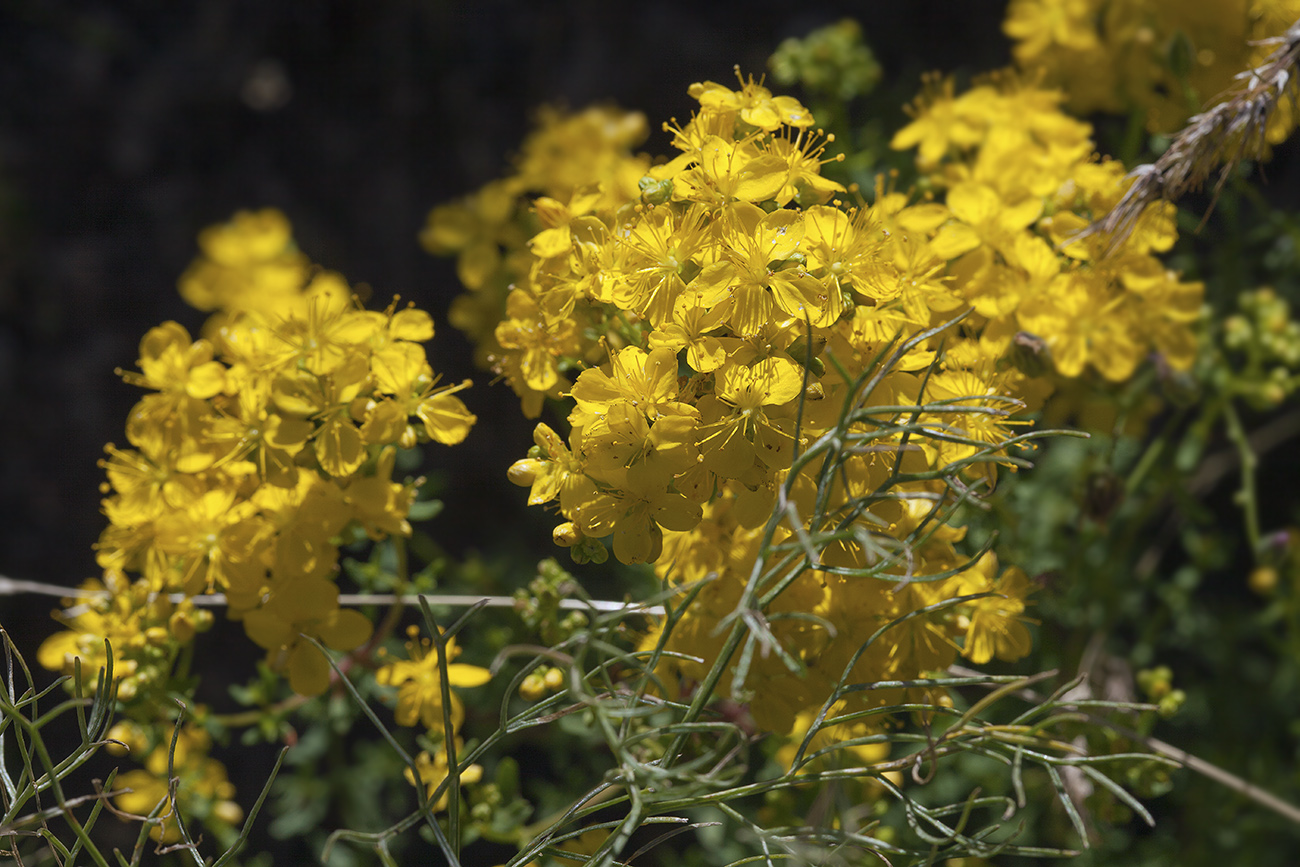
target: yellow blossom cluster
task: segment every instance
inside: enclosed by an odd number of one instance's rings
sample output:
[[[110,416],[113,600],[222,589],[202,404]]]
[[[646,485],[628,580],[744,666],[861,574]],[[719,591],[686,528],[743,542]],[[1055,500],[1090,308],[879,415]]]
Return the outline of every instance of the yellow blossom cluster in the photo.
[[[143,755],[142,767],[117,775],[114,786],[116,806],[119,810],[138,816],[153,816],[161,820],[152,826],[150,834],[153,839],[166,843],[175,843],[182,839],[168,781],[173,775],[177,782],[174,795],[182,816],[191,821],[199,819],[213,828],[230,829],[243,819],[243,809],[233,800],[235,791],[222,764],[208,755],[211,748],[211,736],[202,728],[186,722],[176,734],[174,750],[169,735],[149,748],[149,735],[144,728],[132,721],[115,724],[109,735],[111,739],[133,751],[148,751]]]
[[[180,281],[185,298],[213,315],[199,340],[174,321],[152,328],[140,342],[138,371],[124,372],[123,380],[150,391],[132,409],[125,432],[130,448],[108,447],[104,509],[109,521],[96,547],[109,595],[84,603],[91,610],[68,621],[69,631],[52,637],[42,650],[42,662],[56,669],[69,667],[73,657],[111,638],[119,655],[141,643],[175,653],[201,625],[187,601],[172,608],[167,597],[223,592],[230,612],[299,694],[324,692],[330,665],[304,635],[340,651],[356,648],[370,637],[372,626],[360,612],[340,609],[335,579],[341,534],[352,526],[374,539],[411,533],[406,519],[415,487],[392,479],[396,450],[428,439],[451,445],[463,439],[476,419],[455,394],[470,383],[440,387],[421,345],[435,333],[431,316],[413,307],[363,310],[340,275],[311,266],[293,244],[288,221],[277,211],[237,214],[230,223],[206,229],[200,239],[203,254]],[[129,672],[133,691],[156,684],[168,667],[162,664]]]
[[[970,311],[947,266],[969,249],[946,255],[941,227],[958,221],[945,206],[878,189],[875,204],[850,203],[848,190],[821,174],[825,142],[807,108],[750,80],[734,89],[709,81],[690,88],[701,108],[688,123],[668,125],[679,156],[650,166],[642,157],[626,157],[640,176],[633,189],[621,182],[631,171],[592,175],[565,200],[543,195],[532,204],[537,221],[524,246],[504,247],[513,282],[493,341],[494,364],[535,416],[547,395],[572,397],[568,437],[539,423],[532,451],[509,470],[512,481],[530,488],[529,503],[557,507],[563,519],[553,537],[582,556],[598,556],[605,538],[623,563],[653,563],[668,584],[706,583],[666,640],[668,651],[713,661],[721,641],[718,625],[736,610],[782,485],[792,490],[793,512],[811,522],[838,513],[839,539],[818,553],[822,568],[789,575],[768,610],[776,642],[788,651],[755,662],[750,674],[756,718],[769,730],[790,732],[847,672],[859,680],[909,679],[947,664],[959,651],[982,663],[992,657],[1017,658],[1029,649],[1023,614],[1029,583],[1017,569],[1000,574],[991,555],[972,564],[955,549],[964,532],[943,522],[947,485],[935,475],[948,467],[974,487],[991,482],[1015,421],[1017,371],[1004,362],[1009,344],[983,342],[977,329],[950,333],[946,356],[938,338],[918,343],[880,369],[879,358],[894,341]],[[846,405],[862,411],[852,430],[876,439],[849,459],[832,489],[819,488],[813,467],[790,479],[794,456],[839,424]],[[901,617],[908,625],[850,666],[850,656],[873,631]],[[787,544],[801,528],[794,521],[781,524],[771,544]],[[671,665],[687,682],[703,676],[689,663]],[[879,369],[869,394],[854,394],[863,377]],[[958,596],[995,594],[963,603]]]
[[[459,751],[462,747],[459,732],[464,720],[463,702],[453,688],[470,688],[487,684],[492,674],[482,667],[453,662],[461,653],[454,638],[445,638],[438,647],[431,638],[421,638],[417,627],[411,625],[408,629],[407,659],[388,661],[376,671],[376,680],[380,685],[398,687],[395,718],[399,725],[411,727],[423,725],[433,740],[440,742],[433,751],[422,750],[415,759],[420,783],[426,787],[426,798],[433,798],[450,772],[449,744]],[[460,771],[460,783],[473,783],[481,779],[482,769],[476,764]],[[431,807],[436,811],[445,809],[449,800],[449,790],[444,790]],[[410,767],[404,772],[411,785],[417,785],[417,776]],[[444,666],[450,701],[444,705],[443,692]],[[379,648],[380,659],[386,658],[385,649]],[[449,731],[445,720],[451,721]]]
[[[1141,111],[1151,132],[1174,132],[1208,102],[1232,86],[1237,72],[1258,66],[1274,47],[1260,41],[1280,35],[1300,17],[1298,0],[1011,0],[1003,28],[1014,41],[1013,56],[1024,71],[1043,71],[1048,83],[1065,89],[1072,109],[1079,113]],[[1274,144],[1285,138],[1293,123],[1290,102],[1282,99],[1268,131]]]
[[[456,299],[447,318],[476,342],[478,361],[485,366],[500,365],[518,372],[522,354],[531,344],[528,335],[508,331],[498,339],[498,325],[504,318],[511,285],[527,279],[532,264],[529,240],[541,228],[536,217],[555,230],[538,243],[563,243],[566,221],[597,209],[607,213],[638,197],[638,183],[650,166],[649,157],[633,155],[631,149],[647,137],[645,116],[595,106],[572,116],[545,109],[539,116],[539,129],[524,141],[511,175],[492,182],[464,200],[433,208],[419,240],[430,253],[457,256],[457,277],[470,292]],[[547,338],[559,355],[582,355],[582,327],[588,306],[579,300],[567,319],[576,323]],[[515,375],[508,380],[522,399],[529,418],[539,415],[544,395],[558,396],[560,380],[534,388],[525,377]],[[537,211],[534,218],[531,202],[537,196]]]
[[[1128,184],[1122,163],[1094,155],[1090,126],[1061,112],[1062,93],[1023,83],[1014,76],[1001,75],[954,96],[951,81],[931,79],[912,110],[915,119],[892,137],[895,149],[917,148],[918,165],[945,200],[917,207],[928,208],[931,251],[948,262],[945,287],[976,313],[962,326],[977,337],[982,355],[1012,358],[1020,370],[1033,375],[1053,366],[1062,377],[1080,377],[1089,367],[1111,381],[1126,381],[1145,358],[1156,352],[1176,371],[1189,368],[1197,352],[1195,325],[1201,314],[1204,284],[1182,281],[1154,255],[1169,249],[1176,240],[1173,205],[1161,202],[1149,206],[1121,239],[1084,231],[1119,201]],[[1025,383],[1026,397],[1043,384]]]
[[[702,680],[745,599],[760,552],[835,527],[834,540],[816,553],[819,567],[770,579],[781,588],[764,599],[770,642],[785,652],[754,654],[743,685],[759,724],[782,733],[806,727],[837,683],[911,680],[948,665],[959,652],[975,662],[1019,658],[1030,649],[1024,606],[1032,585],[1018,568],[1000,570],[992,553],[970,561],[957,550],[965,530],[944,522],[953,479],[974,487],[991,483],[1023,401],[1041,401],[1059,376],[1125,379],[1153,352],[1179,370],[1192,363],[1202,288],[1179,280],[1155,258],[1176,240],[1170,210],[1150,207],[1126,239],[1074,238],[1125,191],[1122,165],[1095,156],[1088,125],[1064,115],[1061,94],[1003,75],[956,97],[949,82],[932,81],[894,145],[915,148],[930,194],[918,202],[879,183],[870,206],[821,173],[826,142],[806,107],[749,79],[736,90],[710,81],[690,87],[701,107],[687,124],[666,124],[679,155],[650,165],[620,142],[603,152],[599,174],[572,162],[562,171],[568,196],[540,194],[525,215],[521,199],[495,209],[502,219],[490,237],[466,232],[447,253],[488,241],[510,286],[501,322],[471,331],[534,417],[547,397],[572,398],[567,437],[539,423],[528,457],[512,465],[510,479],[530,488],[529,503],[559,509],[554,540],[580,557],[601,557],[605,538],[623,563],[653,563],[666,583],[698,589],[694,601],[665,637],[653,631],[643,646],[670,650],[670,667],[688,683]],[[837,428],[846,406],[860,413],[848,430],[875,438],[846,460],[829,486],[810,464],[791,476],[795,456]],[[963,316],[963,322],[877,366],[890,341]],[[555,117],[529,143],[559,156],[576,122]],[[903,692],[859,691],[840,707],[861,709],[899,701]],[[765,542],[764,530],[784,488],[786,519]],[[429,226],[444,224],[465,204],[433,211]],[[862,649],[869,636],[892,622],[889,636]],[[853,391],[875,369],[870,394]]]
[[[133,701],[142,687],[163,682],[171,669],[179,643],[189,642],[196,633],[208,630],[213,620],[210,612],[196,607],[188,598],[174,604],[168,596],[156,593],[142,582],[132,582],[122,571],[106,570],[102,581],[91,579],[80,587],[87,595],[84,599],[66,601],[73,606],[60,614],[68,628],[51,636],[39,647],[38,660],[46,669],[72,675],[76,670],[75,658],[80,660],[81,687],[86,693],[94,690],[100,670],[108,664],[107,641],[112,650],[113,676],[118,682],[118,697],[124,701]]]

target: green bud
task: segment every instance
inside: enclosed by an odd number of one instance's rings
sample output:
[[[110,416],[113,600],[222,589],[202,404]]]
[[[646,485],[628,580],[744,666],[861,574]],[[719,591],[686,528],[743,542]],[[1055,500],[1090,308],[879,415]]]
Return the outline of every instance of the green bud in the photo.
[[[673,183],[671,179],[657,180],[646,175],[637,182],[643,202],[650,205],[661,205],[670,201],[673,189]]]
[[[584,536],[583,539],[569,549],[571,556],[575,563],[582,564],[591,563],[602,564],[608,559],[609,551],[599,540]]]
[[[1249,322],[1243,315],[1231,315],[1223,322],[1223,338],[1225,347],[1234,350],[1244,349],[1252,340],[1253,330]]]
[[[793,341],[787,349],[787,352],[794,361],[801,366],[805,366],[814,377],[821,377],[825,372],[825,366],[820,357],[826,346],[826,338],[822,336],[815,336],[812,341],[811,352],[807,336],[800,336]]]
[[[1184,691],[1179,689],[1172,690],[1158,702],[1158,712],[1162,718],[1173,717],[1186,701],[1186,695]]]

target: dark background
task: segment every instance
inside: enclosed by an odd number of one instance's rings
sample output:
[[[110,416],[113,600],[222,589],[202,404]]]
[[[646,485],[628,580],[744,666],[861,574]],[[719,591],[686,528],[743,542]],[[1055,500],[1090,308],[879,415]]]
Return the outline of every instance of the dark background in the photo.
[[[429,455],[446,473],[448,509],[434,531],[454,553],[497,545],[523,507],[523,493],[504,481],[505,468],[531,444],[510,390],[469,366],[467,344],[444,322],[449,300],[460,291],[450,262],[425,255],[415,240],[428,209],[500,175],[538,105],[609,101],[645,112],[655,130],[669,116],[690,116],[689,83],[707,79],[730,82],[734,65],[759,75],[780,40],[855,15],[884,67],[885,84],[911,95],[925,69],[992,69],[1009,61],[1000,28],[1005,2],[651,3],[394,0],[387,2],[105,0],[101,2],[10,0],[0,3],[0,455],[0,575],[71,586],[95,574],[92,546],[102,526],[99,459],[105,442],[123,442],[124,419],[141,392],[122,383],[113,370],[134,367],[140,336],[158,322],[174,318],[196,334],[204,316],[180,302],[174,282],[196,253],[195,233],[240,208],[279,207],[291,218],[299,244],[312,259],[374,289],[378,301],[398,293],[432,312],[441,327],[432,349],[434,368],[452,381],[472,375],[477,383],[465,398],[481,420],[466,444]],[[34,642],[54,630],[49,597],[0,598],[4,626]],[[661,132],[645,146],[652,153],[668,150]],[[545,537],[535,540],[539,556],[552,553]]]

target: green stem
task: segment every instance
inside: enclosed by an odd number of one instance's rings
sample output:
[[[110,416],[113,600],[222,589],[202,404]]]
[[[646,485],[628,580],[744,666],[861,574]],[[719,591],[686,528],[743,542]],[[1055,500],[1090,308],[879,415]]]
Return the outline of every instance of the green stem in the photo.
[[[1238,503],[1243,511],[1247,536],[1253,556],[1257,555],[1260,548],[1261,538],[1259,522],[1256,481],[1257,457],[1250,445],[1249,439],[1235,407],[1231,401],[1224,402],[1223,411],[1229,437],[1237,449],[1241,466],[1241,485],[1237,494]]]

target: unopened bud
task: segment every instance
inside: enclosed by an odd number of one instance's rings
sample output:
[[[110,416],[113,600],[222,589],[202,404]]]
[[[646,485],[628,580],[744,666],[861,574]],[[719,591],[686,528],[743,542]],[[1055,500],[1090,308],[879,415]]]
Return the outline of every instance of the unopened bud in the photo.
[[[168,622],[168,629],[173,637],[179,642],[187,643],[193,639],[196,633],[196,628],[189,611],[182,609],[173,613]]]
[[[561,547],[570,548],[582,541],[584,537],[579,529],[571,522],[566,522],[554,528],[553,533],[553,543]]]
[[[514,484],[523,487],[531,486],[542,467],[542,461],[529,458],[515,461],[509,468],[507,473],[509,481]]]
[[[590,562],[598,564],[604,563],[608,558],[609,552],[598,539],[584,537],[570,548],[571,557],[576,563],[583,564]]]
[[[1251,590],[1260,595],[1265,596],[1272,594],[1276,588],[1279,580],[1279,574],[1276,568],[1269,566],[1261,566],[1251,571],[1248,579],[1248,583]]]
[[[519,688],[519,693],[521,697],[527,701],[536,701],[542,698],[546,695],[547,691],[544,677],[538,673],[534,672],[525,677]]]
[[[638,183],[642,201],[651,205],[661,205],[670,201],[674,182],[670,179],[658,180],[647,176],[640,179]]]

